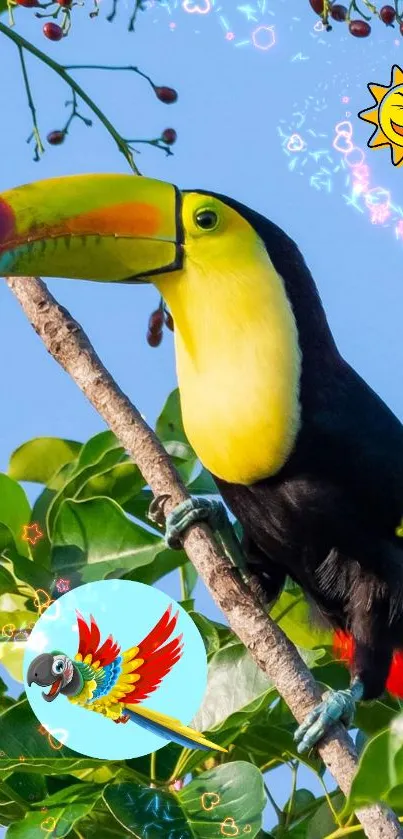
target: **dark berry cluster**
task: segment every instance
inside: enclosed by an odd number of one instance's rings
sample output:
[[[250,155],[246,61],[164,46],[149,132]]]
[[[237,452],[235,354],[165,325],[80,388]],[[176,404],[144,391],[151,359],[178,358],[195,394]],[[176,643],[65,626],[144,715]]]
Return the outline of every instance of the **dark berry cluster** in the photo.
[[[36,17],[41,18],[46,17],[56,19],[61,15],[61,25],[53,21],[47,21],[43,26],[43,33],[46,38],[52,41],[59,41],[68,33],[70,26],[70,15],[72,7],[78,4],[70,0],[53,0],[53,2],[42,3],[37,0],[12,0],[16,5],[28,8],[33,8],[45,10],[52,6],[53,10],[49,13],[36,12]]]
[[[327,31],[331,31],[332,27],[331,20],[338,22],[345,22],[348,26],[350,33],[355,37],[368,37],[371,33],[370,17],[368,17],[361,12],[354,1],[350,4],[349,8],[339,3],[326,2],[326,0],[309,0],[312,9],[320,16]],[[403,19],[397,12],[396,8],[390,5],[384,5],[378,10],[376,6],[371,3],[366,5],[374,17],[376,17],[387,26],[393,27],[396,22],[399,26],[400,32],[403,36]],[[356,15],[358,13],[360,17],[351,17],[351,12]]]
[[[151,313],[148,324],[147,339],[148,344],[152,347],[158,347],[161,343],[163,336],[163,331],[164,325],[173,332],[174,330],[174,324],[173,319],[162,300],[161,301],[159,307]]]

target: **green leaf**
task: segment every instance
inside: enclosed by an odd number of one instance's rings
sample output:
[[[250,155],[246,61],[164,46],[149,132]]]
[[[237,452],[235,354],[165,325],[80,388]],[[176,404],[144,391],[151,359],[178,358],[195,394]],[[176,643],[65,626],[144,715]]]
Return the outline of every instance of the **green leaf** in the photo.
[[[27,802],[31,807],[33,803],[41,801],[47,794],[46,784],[42,775],[29,773],[22,771],[10,774],[3,786],[14,796],[16,800],[22,799]]]
[[[187,557],[184,551],[177,551],[166,548],[163,542],[161,549],[149,564],[134,568],[129,572],[122,575],[122,579],[134,580],[148,585],[152,585],[172,571],[184,565],[187,561]]]
[[[18,588],[16,584],[15,580],[11,573],[3,566],[5,565],[0,564],[0,595],[8,593],[15,594],[13,593],[18,593]],[[26,561],[29,562],[29,560]]]
[[[196,625],[203,639],[206,649],[207,655],[210,656],[217,652],[220,647],[220,641],[217,629],[213,622],[203,615],[190,610],[189,614]]]
[[[80,580],[85,583],[104,578],[109,574],[116,578],[129,571],[150,564],[158,553],[166,548],[163,540],[145,530],[127,518],[118,504],[107,498],[97,498],[84,501],[66,500],[60,508],[55,524],[53,541],[52,562],[53,569],[70,578],[78,573]]]
[[[15,577],[19,580],[29,585],[34,589],[43,589],[51,593],[54,582],[54,577],[45,567],[29,558],[18,553],[14,545],[6,550],[6,555],[12,566]]]
[[[302,788],[296,790],[292,802],[290,798],[282,810],[288,813],[291,806],[291,816],[293,820],[302,812],[303,812],[317,801],[314,794],[309,790]]]
[[[122,506],[126,512],[143,522],[149,527],[154,529],[162,535],[164,531],[152,522],[148,517],[148,513],[149,507],[153,499],[153,495],[151,491],[147,489],[143,489],[135,496],[127,501],[122,503]]]
[[[332,632],[329,630],[320,630],[312,625],[312,621],[310,613],[310,608],[301,590],[294,587],[292,591],[285,589],[275,604],[270,613],[272,619],[276,621],[293,643],[300,647],[307,649],[326,646],[332,647]]]
[[[121,505],[128,501],[133,497],[137,496],[146,483],[137,466],[133,463],[127,461],[119,464],[100,474],[96,474],[87,481],[80,492],[80,499],[88,498],[98,496],[106,496],[114,500]]]
[[[234,832],[233,835],[241,835],[245,834],[253,839],[258,834],[262,824],[262,815],[266,802],[266,798],[262,776],[258,769],[249,763],[239,761],[226,764],[203,773],[176,794],[197,837],[201,839],[210,839],[218,835],[231,836],[231,828]],[[214,805],[212,809],[205,809]],[[239,834],[235,834],[238,827]]]
[[[29,551],[28,542],[23,539],[24,526],[29,524],[31,516],[31,509],[28,500],[24,491],[20,485],[6,474],[0,472],[0,522],[5,525],[11,531],[17,548],[20,553],[25,556],[29,556]]]
[[[157,435],[162,442],[173,440],[181,442],[189,445],[184,429],[183,424],[180,403],[179,389],[175,389],[168,397],[160,415],[157,420],[155,428]]]
[[[26,642],[18,642],[10,641],[0,643],[0,662],[5,668],[15,681],[23,683],[23,662],[26,646]]]
[[[188,486],[188,491],[193,495],[218,495],[219,493],[218,489],[210,473],[205,469],[203,467],[201,471]]]
[[[95,809],[90,812],[88,816],[78,822],[76,826],[80,832],[70,838],[73,839],[78,839],[79,833],[84,839],[132,839],[133,834],[123,830],[121,825],[112,815],[110,811],[104,805],[101,810],[101,803],[98,801]],[[42,835],[41,839],[46,839],[46,833],[44,838]]]
[[[314,754],[309,754],[298,755],[294,737],[295,726],[290,731],[273,724],[270,718],[270,714],[264,714],[264,707],[261,712],[236,739],[234,756],[239,758],[242,751],[242,757],[252,757],[256,765],[263,771],[272,760],[277,760],[279,764],[288,762],[296,759],[318,773],[320,766],[320,759]]]
[[[104,455],[116,449],[123,449],[115,434],[109,430],[105,430],[95,435],[86,442],[82,447],[75,469],[76,475],[86,468],[98,464],[103,459]]]
[[[184,581],[186,587],[187,595],[190,597],[192,594],[198,579],[198,574],[193,564],[188,560],[184,565],[183,569]]]
[[[0,596],[0,612],[13,612],[15,613],[22,610],[23,612],[27,607],[27,596],[20,595],[14,594],[5,594]]]
[[[297,811],[287,831],[287,839],[307,839],[309,829],[316,830],[321,821],[324,828],[326,819],[331,823],[332,815],[327,798],[324,795],[317,798],[313,797],[309,800],[307,795],[306,800],[306,814],[302,805]],[[339,791],[336,790],[328,794],[329,799],[337,804],[343,801]],[[274,830],[274,836],[280,839],[281,829],[276,827]],[[319,813],[318,819],[315,825],[315,815]],[[321,839],[328,834],[324,832],[321,837]],[[309,791],[306,790],[300,790],[305,794]],[[296,791],[296,799],[300,791]],[[332,827],[330,832],[334,832]],[[313,828],[309,827],[313,824]]]
[[[8,790],[6,786],[2,784],[0,787],[0,801],[1,825],[8,825],[24,817],[27,807],[23,801],[15,801],[12,792]]]
[[[402,811],[403,809],[403,714],[399,714],[393,721],[390,728],[389,739],[389,769],[390,785],[391,789],[389,790],[387,799],[391,806]]]
[[[103,796],[106,805],[114,817],[131,836],[140,837],[156,834],[159,829],[164,837],[171,833],[174,837],[179,835],[184,839],[193,839],[194,834],[188,826],[185,814],[174,796],[168,792],[125,782],[111,785],[105,789]]]
[[[0,0],[0,15],[7,10],[7,1],[5,0]]]
[[[376,801],[385,800],[386,795],[392,784],[389,767],[389,731],[385,730],[374,737],[365,746],[360,757],[358,769],[353,781],[346,806],[346,812]],[[374,771],[374,767],[381,767],[381,771]]]
[[[89,814],[101,796],[102,790],[98,785],[81,783],[71,785],[52,795],[47,796],[42,803],[45,810],[33,811],[27,813],[24,819],[11,825],[7,832],[7,839],[43,839],[44,831],[47,836],[56,836],[60,839],[67,836],[76,822]]]
[[[76,459],[82,447],[79,442],[49,437],[39,437],[24,443],[13,452],[9,462],[8,475],[16,481],[28,481],[43,484],[47,484],[54,474],[64,465]]]
[[[18,770],[29,771],[38,771],[52,774],[53,770],[59,773],[68,771],[68,767],[80,769],[89,766],[102,766],[104,762],[82,757],[72,750],[65,746],[55,750],[49,741],[48,736],[41,733],[39,723],[26,699],[14,703],[12,707],[0,714],[1,742],[1,749],[4,753],[0,761],[0,775]],[[13,644],[1,644],[0,649],[9,646]],[[69,758],[66,764],[63,758]]]
[[[326,799],[319,807],[314,815],[310,820],[307,832],[305,835],[306,839],[322,839],[332,833],[338,827],[328,803]],[[332,804],[336,812],[342,808],[344,801],[343,793],[339,793],[332,798]],[[290,832],[290,836],[295,837]]]
[[[49,507],[47,514],[47,533],[52,534],[58,511],[65,500],[78,498],[86,484],[90,479],[109,470],[119,462],[125,454],[123,449],[112,432],[106,431],[99,434],[92,438],[82,447],[78,460],[64,485],[56,494]]]
[[[211,839],[219,835],[235,836],[245,832],[252,839],[259,833],[265,801],[265,796],[262,776],[255,766],[242,762],[233,762],[202,774],[175,794],[127,783],[109,785],[104,792],[104,800],[113,815],[131,835],[142,836],[152,834],[152,825],[156,825],[165,837],[188,839]]]
[[[6,611],[0,610],[0,637],[3,639],[11,638],[11,631],[13,628],[18,631],[28,627],[28,631],[31,631],[38,618],[38,614],[26,610]],[[10,643],[6,640],[1,641],[4,643]]]
[[[39,539],[31,548],[33,559],[49,570],[50,565],[51,545],[47,534],[46,519],[48,510],[56,494],[56,489],[52,489],[46,488],[37,498],[34,504],[31,515],[31,521],[37,523],[40,529],[43,534],[43,538]]]
[[[399,707],[398,703],[392,697],[386,696],[380,700],[369,703],[363,702],[357,705],[354,721],[354,724],[368,735],[373,736],[388,727],[395,718]]]
[[[268,694],[269,690],[274,690],[270,681],[257,666],[244,646],[239,642],[230,647],[220,650],[211,658],[208,669],[208,677],[207,686],[202,705],[193,721],[193,727],[200,731],[209,731],[224,722],[228,723],[228,718],[233,714],[240,711],[257,699]]]

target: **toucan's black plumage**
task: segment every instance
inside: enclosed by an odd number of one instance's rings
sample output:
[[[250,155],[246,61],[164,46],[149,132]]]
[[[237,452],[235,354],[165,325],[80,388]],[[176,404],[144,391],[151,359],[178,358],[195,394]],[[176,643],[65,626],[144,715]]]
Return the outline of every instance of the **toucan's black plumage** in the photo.
[[[232,199],[213,193],[247,219],[264,242],[274,266],[283,279],[296,320],[302,357],[301,391],[302,422],[293,453],[277,475],[248,486],[227,483],[214,477],[226,503],[243,526],[245,545],[253,566],[270,598],[278,594],[288,573],[314,601],[323,615],[334,627],[351,631],[357,644],[353,672],[364,682],[364,699],[376,698],[383,692],[394,649],[403,647],[403,541],[395,532],[403,513],[403,426],[385,404],[340,355],[334,341],[313,279],[297,246],[282,230],[262,216]]]

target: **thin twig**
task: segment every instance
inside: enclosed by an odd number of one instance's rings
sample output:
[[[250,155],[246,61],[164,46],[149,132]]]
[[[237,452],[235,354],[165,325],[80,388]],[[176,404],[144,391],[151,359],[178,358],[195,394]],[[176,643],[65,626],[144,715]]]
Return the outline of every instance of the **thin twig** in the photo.
[[[17,46],[25,49],[49,67],[63,79],[78,96],[82,99],[98,118],[113,138],[134,173],[141,176],[141,173],[135,163],[132,151],[125,142],[123,138],[117,131],[105,115],[80,85],[76,82],[74,78],[67,73],[64,67],[56,62],[12,29],[0,22],[0,32],[14,42]]]
[[[26,315],[49,352],[68,373],[115,434],[141,471],[154,496],[167,496],[164,512],[168,513],[189,496],[168,455],[155,435],[103,365],[82,328],[53,297],[41,279],[29,277],[8,277],[7,283],[19,301]],[[185,533],[183,541],[185,551],[233,630],[248,650],[259,667],[269,677],[299,723],[321,698],[319,687],[294,646],[277,624],[267,616],[256,594],[245,586],[233,565],[220,551],[207,524],[193,524]],[[357,768],[357,755],[351,739],[342,725],[338,724],[319,742],[318,751],[344,794],[348,795]],[[356,811],[368,839],[396,839],[403,836],[397,817],[388,809],[376,804]]]
[[[17,48],[19,53],[21,68],[29,106],[32,115],[33,131],[28,140],[29,141],[33,136],[35,140],[34,155],[34,159],[36,162],[40,160],[40,155],[44,153],[45,149],[42,143],[37,122],[37,117],[35,105],[33,99],[28,76],[22,47],[18,43]]]

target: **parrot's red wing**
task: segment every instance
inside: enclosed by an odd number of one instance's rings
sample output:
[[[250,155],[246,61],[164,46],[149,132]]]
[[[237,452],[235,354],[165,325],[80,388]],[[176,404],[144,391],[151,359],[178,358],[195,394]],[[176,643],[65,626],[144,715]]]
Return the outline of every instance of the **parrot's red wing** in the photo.
[[[88,626],[81,614],[76,610],[79,635],[79,643],[78,652],[84,660],[87,655],[91,654],[92,658],[92,662],[99,661],[101,667],[111,663],[119,655],[120,649],[110,634],[105,642],[100,647],[100,631],[92,614],[90,617],[90,625]]]
[[[135,704],[143,701],[160,685],[162,681],[182,655],[182,634],[165,645],[165,643],[176,628],[179,612],[172,617],[170,606],[156,625],[146,637],[138,646],[137,658],[143,659],[144,663],[134,671],[140,676],[132,692],[124,696],[120,701],[126,704]]]

